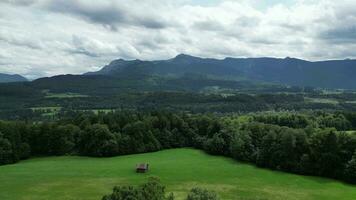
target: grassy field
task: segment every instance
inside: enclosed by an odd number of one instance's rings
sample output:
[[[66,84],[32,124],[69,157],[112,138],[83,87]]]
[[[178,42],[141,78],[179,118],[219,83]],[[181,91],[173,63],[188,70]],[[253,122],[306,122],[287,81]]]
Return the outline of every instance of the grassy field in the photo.
[[[306,102],[313,103],[331,104],[335,105],[340,103],[339,102],[339,101],[335,100],[337,99],[320,98],[312,98],[306,97],[304,98]]]
[[[13,165],[0,166],[0,200],[7,200],[68,200],[100,200],[103,194],[109,193],[113,186],[123,184],[140,184],[150,176],[158,176],[167,187],[167,190],[175,193],[177,199],[183,199],[187,191],[194,186],[202,186],[217,191],[223,199],[252,200],[330,200],[356,200],[356,186],[347,185],[333,180],[295,175],[256,168],[250,165],[239,163],[227,158],[208,155],[198,150],[186,149],[173,149],[159,152],[110,158],[64,157],[53,157],[32,159]],[[150,173],[137,175],[134,171],[135,163],[149,162],[151,167]]]
[[[31,109],[34,111],[46,111],[53,112],[57,112],[62,108],[60,107],[52,106],[54,107],[32,107]]]
[[[89,97],[88,95],[84,95],[75,93],[47,93],[45,97],[46,98],[84,98]]]

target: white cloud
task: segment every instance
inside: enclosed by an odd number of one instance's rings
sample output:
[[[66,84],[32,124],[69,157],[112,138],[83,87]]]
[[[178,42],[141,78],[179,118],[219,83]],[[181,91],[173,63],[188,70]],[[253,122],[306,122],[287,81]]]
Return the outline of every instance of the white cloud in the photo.
[[[221,1],[217,3],[205,5],[191,4],[192,0],[167,1],[151,0],[108,0],[104,1],[90,0],[5,0],[0,2],[0,72],[20,73],[30,78],[41,76],[48,76],[65,73],[81,73],[94,70],[116,58],[137,59],[165,59],[183,53],[206,57],[247,57],[268,56],[283,57],[287,56],[315,60],[341,58],[356,58],[356,2],[345,0],[334,1],[330,0],[297,0],[292,5],[276,4],[265,9],[259,9],[255,0],[231,1]]]

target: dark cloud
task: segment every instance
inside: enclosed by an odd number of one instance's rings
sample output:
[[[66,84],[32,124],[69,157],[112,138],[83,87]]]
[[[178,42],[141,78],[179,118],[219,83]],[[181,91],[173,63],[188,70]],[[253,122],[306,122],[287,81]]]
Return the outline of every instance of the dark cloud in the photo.
[[[0,42],[5,42],[11,45],[26,47],[31,49],[38,50],[42,49],[43,47],[40,42],[31,40],[15,38],[11,38],[5,37],[0,34]]]
[[[320,38],[326,40],[331,43],[352,43],[356,42],[356,24],[355,26],[343,27],[336,28],[338,27],[336,27],[320,33]]]
[[[161,29],[166,27],[167,23],[162,20],[148,16],[144,15],[144,13],[135,14],[129,9],[114,1],[108,1],[104,3],[92,3],[85,1],[58,0],[57,0],[52,0],[47,3],[47,8],[52,11],[57,12],[74,15],[82,18],[90,22],[94,23],[101,24],[105,27],[109,28],[113,30],[117,30],[121,26],[138,26],[147,28],[152,29]]]
[[[37,2],[35,1],[37,0],[1,0],[0,3],[5,3],[14,5],[27,6],[31,5]]]

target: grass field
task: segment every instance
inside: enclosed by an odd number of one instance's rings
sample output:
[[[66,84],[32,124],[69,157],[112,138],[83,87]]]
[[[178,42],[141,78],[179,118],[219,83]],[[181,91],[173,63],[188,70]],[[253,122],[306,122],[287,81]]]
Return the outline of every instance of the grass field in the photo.
[[[75,93],[47,93],[45,97],[46,98],[84,98],[89,97],[88,95],[84,95]]]
[[[12,165],[0,166],[0,200],[64,200],[100,200],[103,194],[109,193],[114,185],[127,184],[140,184],[150,176],[158,176],[167,187],[167,190],[175,193],[177,199],[182,199],[190,188],[199,185],[217,191],[223,199],[252,200],[345,200],[356,200],[356,186],[347,185],[333,180],[295,175],[256,168],[250,165],[239,163],[227,158],[208,155],[198,150],[186,149],[174,149],[160,152],[108,158],[66,157],[55,157],[31,159]],[[150,173],[137,175],[134,171],[135,163],[149,162],[151,167]]]
[[[335,100],[337,99],[320,98],[312,98],[306,97],[304,98],[306,102],[313,103],[331,104],[335,105],[340,103],[339,102],[339,101]]]

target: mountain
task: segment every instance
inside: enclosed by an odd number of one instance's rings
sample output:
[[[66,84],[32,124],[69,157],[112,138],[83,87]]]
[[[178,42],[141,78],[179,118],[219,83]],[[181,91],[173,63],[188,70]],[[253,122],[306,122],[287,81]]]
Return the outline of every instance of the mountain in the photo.
[[[12,75],[0,73],[0,83],[16,82],[24,82],[29,81],[26,78],[20,75],[16,74]]]
[[[277,58],[232,58],[218,59],[202,58],[181,54],[174,58],[166,60],[150,61],[133,60],[129,61],[121,59],[112,61],[110,64],[103,67],[100,71],[87,73],[84,75],[102,75],[116,77],[144,77],[151,76],[174,77],[181,77],[190,74],[199,75],[214,79],[233,80],[247,80],[299,86],[307,86],[329,88],[356,89],[356,60],[336,60],[312,62],[304,60],[288,57],[283,59]]]

